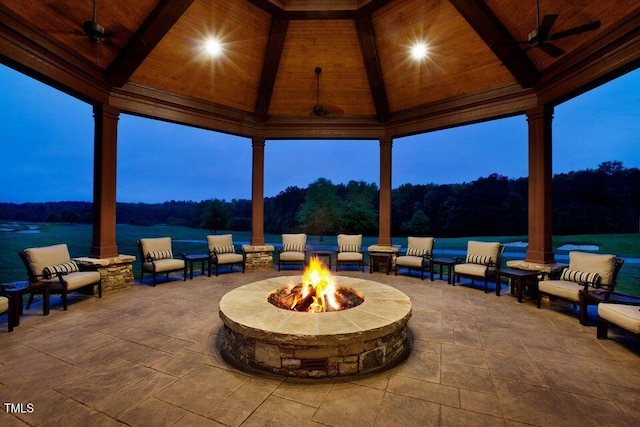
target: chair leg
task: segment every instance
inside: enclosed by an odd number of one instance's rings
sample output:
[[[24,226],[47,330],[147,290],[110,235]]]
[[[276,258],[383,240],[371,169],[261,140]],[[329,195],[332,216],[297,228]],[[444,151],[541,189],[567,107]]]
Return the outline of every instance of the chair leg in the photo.
[[[156,272],[154,271],[152,275],[152,286],[155,287],[156,285]]]
[[[102,285],[101,280],[98,284],[98,297],[101,298],[102,298]]]
[[[65,290],[63,290],[62,293],[63,311],[67,311],[67,291]]]
[[[29,309],[31,306],[34,300],[34,293],[31,293],[28,300],[26,308]]]
[[[183,281],[186,281],[187,277],[187,268],[186,263],[185,261],[185,266],[183,272]]]
[[[597,338],[600,339],[607,339],[608,337],[608,322],[602,318],[598,317],[597,328]]]

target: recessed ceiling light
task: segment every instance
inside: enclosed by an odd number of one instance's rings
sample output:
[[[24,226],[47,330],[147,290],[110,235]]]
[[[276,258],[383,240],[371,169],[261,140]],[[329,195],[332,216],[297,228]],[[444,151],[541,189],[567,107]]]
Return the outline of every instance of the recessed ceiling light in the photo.
[[[212,38],[208,38],[204,43],[204,51],[209,55],[213,57],[220,55],[222,52],[222,46],[218,39]]]
[[[411,48],[411,55],[413,59],[418,61],[423,59],[427,57],[429,52],[427,44],[423,42],[416,42]]]

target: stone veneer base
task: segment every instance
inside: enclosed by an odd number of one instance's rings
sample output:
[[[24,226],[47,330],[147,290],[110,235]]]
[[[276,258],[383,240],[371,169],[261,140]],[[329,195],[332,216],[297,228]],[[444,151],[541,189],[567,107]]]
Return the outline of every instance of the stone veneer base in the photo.
[[[248,272],[273,271],[273,253],[275,249],[273,245],[264,245],[260,246],[250,245],[243,245],[242,248],[245,254],[245,271]]]
[[[107,293],[118,290],[132,288],[134,285],[134,280],[132,264],[137,258],[131,255],[119,255],[118,257],[106,258],[98,258],[84,257],[74,258],[77,264],[84,267],[97,270],[101,274],[102,286],[102,292]],[[93,293],[98,292],[94,289]]]
[[[321,313],[299,313],[275,307],[266,300],[270,292],[297,279],[289,276],[263,280],[240,287],[224,295],[220,301],[219,314],[225,325],[222,347],[222,356],[229,362],[243,369],[265,371],[280,375],[313,378],[331,377],[375,372],[395,365],[408,355],[407,323],[411,315],[411,303],[408,296],[394,288],[376,282],[355,278],[335,276],[338,284],[356,289],[364,294],[366,300],[359,306],[344,311]]]

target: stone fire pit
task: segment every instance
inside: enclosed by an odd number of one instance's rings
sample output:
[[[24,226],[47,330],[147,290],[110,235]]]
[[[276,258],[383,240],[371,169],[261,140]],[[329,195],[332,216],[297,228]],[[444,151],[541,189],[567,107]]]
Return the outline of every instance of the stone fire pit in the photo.
[[[368,373],[380,370],[396,364],[407,356],[409,349],[407,338],[407,322],[411,315],[411,303],[408,296],[394,288],[375,282],[356,278],[337,276],[336,281],[342,286],[349,286],[364,294],[364,302],[356,307],[341,311],[316,313],[296,312],[276,307],[267,301],[267,297],[273,290],[296,281],[297,277],[287,276],[257,281],[235,289],[222,297],[219,307],[219,314],[224,323],[222,354],[227,361],[243,369],[256,369],[287,376],[318,378]]]

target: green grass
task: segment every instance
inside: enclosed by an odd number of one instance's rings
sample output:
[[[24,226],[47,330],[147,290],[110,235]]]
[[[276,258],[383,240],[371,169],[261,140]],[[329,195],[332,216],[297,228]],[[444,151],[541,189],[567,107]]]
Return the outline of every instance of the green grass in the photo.
[[[67,244],[72,257],[87,256],[91,245],[92,226],[84,224],[73,225],[51,224],[33,224],[40,229],[40,233],[30,233],[11,231],[0,231],[0,283],[26,279],[26,272],[17,252],[25,248],[63,243]],[[177,254],[184,253],[191,254],[207,252],[206,235],[211,233],[207,230],[175,226],[135,226],[122,224],[117,226],[117,240],[120,253],[134,255],[139,258],[136,242],[139,238],[170,236],[173,240],[173,251]],[[640,258],[640,234],[609,234],[597,235],[554,236],[552,247],[556,248],[564,244],[590,244],[599,246],[597,253],[610,253],[627,258]],[[482,236],[484,237],[438,238],[435,246],[436,254],[441,251],[456,251],[465,252],[468,240],[495,241],[506,243],[526,241],[528,236]],[[619,274],[617,291],[640,296],[640,264],[628,259]],[[325,245],[333,249],[337,245],[336,236],[326,236],[321,240],[319,236],[309,236],[308,245]],[[505,252],[505,260],[524,259],[526,248],[508,246]],[[233,231],[234,243],[250,242],[250,232],[241,232]],[[0,224],[0,229],[28,230],[30,224]],[[281,244],[281,235],[265,234],[265,241],[269,243]],[[377,237],[367,236],[362,239],[364,248],[377,243]],[[567,251],[556,250],[556,261],[566,262]],[[406,246],[407,238],[393,238],[394,244]],[[140,262],[135,262],[134,273],[138,275]]]

